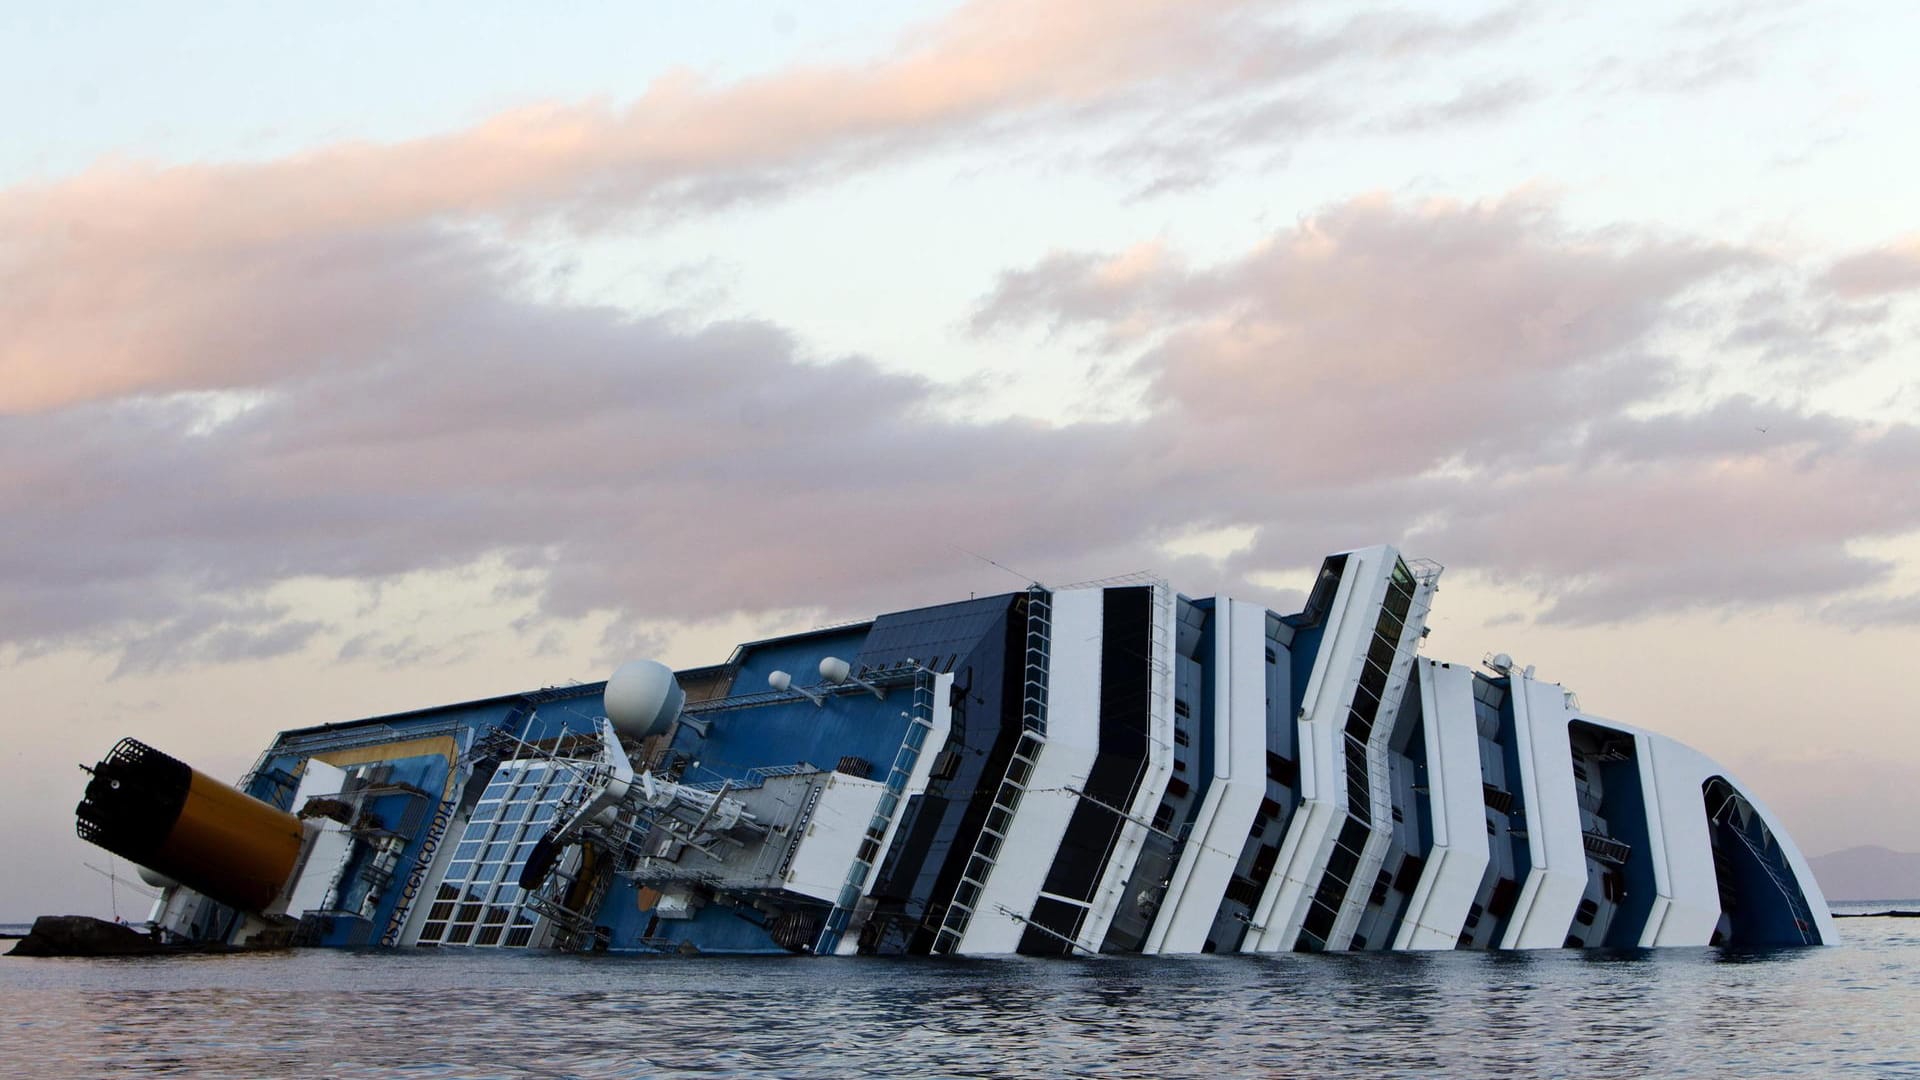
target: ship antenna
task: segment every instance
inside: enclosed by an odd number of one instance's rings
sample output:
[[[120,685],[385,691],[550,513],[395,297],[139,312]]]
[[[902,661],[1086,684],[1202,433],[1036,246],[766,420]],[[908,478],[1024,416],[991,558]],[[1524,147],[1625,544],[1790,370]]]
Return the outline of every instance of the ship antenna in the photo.
[[[949,542],[948,546],[955,550],[1010,574],[1031,585],[1041,585],[1038,579],[1020,572],[986,556]]]

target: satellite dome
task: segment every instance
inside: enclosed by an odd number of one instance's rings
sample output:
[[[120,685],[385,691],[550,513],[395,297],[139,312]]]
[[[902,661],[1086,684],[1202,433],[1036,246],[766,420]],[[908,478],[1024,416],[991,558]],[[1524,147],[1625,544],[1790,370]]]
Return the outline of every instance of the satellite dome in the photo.
[[[622,665],[608,680],[604,690],[604,706],[606,715],[618,733],[631,739],[641,739],[666,732],[680,715],[686,696],[669,667],[655,660],[635,660]]]

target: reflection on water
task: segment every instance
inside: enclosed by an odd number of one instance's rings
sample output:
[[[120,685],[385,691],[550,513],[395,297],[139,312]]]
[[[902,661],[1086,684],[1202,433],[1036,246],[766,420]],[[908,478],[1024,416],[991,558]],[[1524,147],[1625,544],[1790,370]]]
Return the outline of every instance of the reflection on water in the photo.
[[[1319,1077],[1476,1076],[1529,1077],[1920,1076],[1920,921],[1876,919],[1846,921],[1840,948],[1780,951],[1293,956],[1059,961],[931,961],[576,957],[457,951],[355,954],[325,952],[109,961],[0,959],[0,1058],[13,1074],[38,1076],[623,1077],[666,1075],[1059,1075],[1165,1077],[1236,1073]]]

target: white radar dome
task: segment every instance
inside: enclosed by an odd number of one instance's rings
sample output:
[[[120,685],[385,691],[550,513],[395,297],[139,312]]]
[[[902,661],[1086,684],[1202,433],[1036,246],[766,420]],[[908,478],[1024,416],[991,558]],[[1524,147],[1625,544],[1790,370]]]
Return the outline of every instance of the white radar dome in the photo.
[[[847,681],[851,673],[850,663],[837,657],[828,656],[820,661],[818,670],[822,678],[827,682],[838,685]]]
[[[625,663],[608,679],[604,692],[604,712],[619,734],[636,740],[663,733],[678,719],[685,701],[685,694],[670,668],[658,661],[638,660]]]

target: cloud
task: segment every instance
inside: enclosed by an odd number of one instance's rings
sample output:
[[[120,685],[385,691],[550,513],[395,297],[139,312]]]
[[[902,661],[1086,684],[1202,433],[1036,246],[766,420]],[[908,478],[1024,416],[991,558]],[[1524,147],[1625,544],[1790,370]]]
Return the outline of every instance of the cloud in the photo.
[[[1894,596],[1851,598],[1824,606],[1821,611],[1822,617],[1832,623],[1856,629],[1880,626],[1909,626],[1920,624],[1920,592]]]
[[[1510,78],[1495,81],[1474,83],[1464,86],[1444,100],[1419,104],[1405,108],[1375,125],[1379,130],[1395,133],[1419,132],[1471,123],[1480,123],[1504,117],[1538,100],[1541,90],[1527,79]]]
[[[1311,30],[1289,21],[1291,9],[1241,0],[1063,0],[1044,6],[977,0],[906,37],[895,54],[864,64],[798,66],[725,84],[682,71],[658,79],[631,103],[544,104],[503,113],[465,130],[391,143],[344,142],[264,162],[172,165],[107,161],[75,177],[0,191],[0,415],[126,395],[253,386],[322,363],[344,366],[375,362],[382,338],[407,329],[360,318],[371,295],[399,287],[427,306],[460,291],[469,268],[437,261],[462,247],[407,243],[411,231],[554,222],[588,233],[635,214],[686,215],[823,176],[836,177],[968,136],[1016,146],[1024,132],[1102,130],[1103,161],[1129,160],[1149,187],[1204,160],[1189,138],[1163,134],[1201,111],[1218,117],[1209,153],[1296,139],[1326,121],[1320,112],[1274,108],[1298,82],[1352,65],[1405,64],[1424,50],[1440,55],[1506,34],[1517,19],[1508,9],[1465,21],[1378,13]],[[272,302],[291,291],[307,298],[299,307]],[[418,318],[418,309],[388,311],[387,318]]]
[[[1221,265],[1191,268],[1156,246],[1114,254],[1058,253],[1004,276],[976,309],[975,328],[1003,333],[1024,325],[1091,334],[1095,347],[1130,354],[1154,415],[1145,428],[1178,431],[1167,440],[1183,475],[1237,474],[1216,496],[1229,521],[1263,524],[1257,541],[1231,563],[1241,575],[1300,562],[1302,542],[1330,549],[1384,537],[1539,591],[1554,622],[1609,622],[1657,611],[1806,601],[1885,583],[1890,564],[1849,551],[1853,539],[1902,535],[1920,526],[1920,431],[1712,389],[1656,344],[1723,296],[1741,297],[1780,272],[1755,252],[1628,230],[1583,234],[1565,230],[1548,207],[1523,197],[1479,204],[1438,201],[1409,206],[1375,195],[1334,206]],[[1857,329],[1843,318],[1794,332],[1841,347]],[[1737,299],[1708,324],[1739,324],[1743,306]],[[1707,393],[1708,404],[1662,404]]]
[[[1125,348],[1156,326],[1162,335],[1137,361],[1151,398],[1192,425],[1186,453],[1202,459],[1273,443],[1283,430],[1289,447],[1283,467],[1338,483],[1385,475],[1416,476],[1462,453],[1482,465],[1510,455],[1532,455],[1594,411],[1621,408],[1661,390],[1670,369],[1640,348],[1684,291],[1752,258],[1744,253],[1710,244],[1639,236],[1620,242],[1561,233],[1548,207],[1521,197],[1482,204],[1435,201],[1408,208],[1381,194],[1342,203],[1271,237],[1240,259],[1211,268],[1186,268],[1157,249],[1135,249],[1114,257],[1062,253],[1005,276],[976,310],[975,327],[993,328],[1038,321],[1054,331],[1096,326],[1104,348]],[[1356,439],[1356,416],[1364,416],[1378,438]]]
[[[969,422],[942,409],[953,389],[858,356],[818,358],[787,328],[752,319],[710,323],[530,298],[527,265],[499,235],[536,219],[591,232],[624,213],[678,214],[971,135],[1105,123],[1106,150],[1170,168],[1338,121],[1311,81],[1367,64],[1402,65],[1511,34],[1524,8],[1460,22],[1375,14],[1314,26],[1261,7],[1072,2],[1011,18],[997,2],[972,3],[874,63],[794,69],[726,85],[675,75],[630,103],[525,109],[449,135],[390,144],[343,144],[253,165],[105,165],[70,179],[0,193],[0,642],[20,654],[73,646],[118,653],[124,672],[273,655],[305,647],[332,626],[266,591],[300,579],[378,583],[485,563],[507,567],[548,619],[605,616],[608,650],[645,643],[661,624],[767,612],[870,613],[971,589],[971,549],[1052,582],[1153,566],[1190,588],[1279,596],[1261,583],[1344,547],[1388,541],[1536,588],[1553,619],[1596,622],[1685,607],[1828,603],[1888,579],[1889,566],[1849,545],[1920,529],[1916,431],[1718,392],[1676,408],[1696,376],[1664,350],[1664,338],[1705,318],[1739,348],[1860,347],[1873,305],[1806,303],[1785,323],[1714,307],[1716,289],[1757,296],[1780,268],[1754,251],[1641,229],[1572,231],[1541,198],[1408,202],[1377,193],[1335,203],[1213,265],[1195,265],[1161,242],[1110,252],[1060,251],[1005,275],[972,315],[974,331],[1077,339],[1140,390],[1139,409],[1120,420]],[[405,663],[447,651],[403,636],[344,635],[337,656]],[[1251,539],[1231,555],[1167,557],[1167,538],[1228,528]]]
[[[353,635],[340,645],[335,658],[340,661],[373,660],[384,670],[416,670],[427,665],[452,665],[468,658],[464,646],[484,636],[484,630],[473,630],[446,640],[422,640],[415,634],[390,635],[377,631],[367,631]]]
[[[1804,16],[1808,10],[1796,0],[1715,6],[1705,5],[1681,8],[1655,24],[1642,27],[1637,37],[1653,46],[1651,54],[1634,56],[1606,55],[1594,67],[1596,88],[1608,91],[1630,90],[1653,95],[1699,95],[1754,78],[1776,62],[1777,45],[1807,32]]]
[[[1825,282],[1836,294],[1851,299],[1863,299],[1920,289],[1920,237],[1908,237],[1877,248],[1849,255],[1835,262],[1826,273]]]
[[[1251,160],[1270,170],[1308,133],[1382,128],[1434,130],[1482,121],[1513,110],[1536,96],[1524,80],[1512,79],[1490,84],[1473,74],[1440,77],[1440,85],[1460,84],[1447,101],[1397,105],[1391,121],[1366,121],[1361,87],[1390,76],[1397,82],[1508,39],[1535,20],[1538,6],[1512,2],[1460,19],[1436,19],[1422,10],[1379,9],[1348,13],[1324,27],[1306,30],[1272,14],[1237,19],[1197,70],[1204,76],[1181,87],[1155,85],[1120,100],[1146,117],[1138,127],[1091,156],[1098,169],[1138,178],[1137,196],[1156,196],[1204,185],[1233,163]],[[1279,4],[1280,11],[1313,10],[1311,5]]]
[[[1334,205],[1219,265],[1193,266],[1152,244],[1109,256],[1062,252],[1009,275],[983,303],[977,323],[1002,334],[1033,324],[1092,335],[1146,388],[1140,416],[1100,422],[964,421],[941,412],[944,386],[849,356],[818,362],[785,329],[755,320],[699,324],[528,298],[514,257],[470,234],[425,226],[386,230],[332,246],[329,289],[356,297],[353,362],[297,341],[247,396],[137,395],[0,419],[0,639],[26,652],[75,644],[120,652],[125,671],[266,655],[301,647],[321,629],[315,614],[256,599],[273,586],[303,578],[372,582],[499,559],[549,619],[612,614],[608,647],[664,624],[775,610],[864,615],[974,588],[971,549],[1052,582],[1155,566],[1187,588],[1278,595],[1254,583],[1342,548],[1386,541],[1539,590],[1551,619],[1591,623],[1679,608],[1826,601],[1887,579],[1886,563],[1849,553],[1850,542],[1920,529],[1920,434],[1910,425],[1871,425],[1793,405],[1729,397],[1704,410],[1646,412],[1683,375],[1651,345],[1698,288],[1757,266],[1750,252],[1628,230],[1574,233],[1536,200],[1405,203],[1375,194]],[[1166,538],[1228,527],[1252,539],[1224,558],[1167,557]],[[267,325],[302,316],[308,293],[262,291],[250,316]],[[340,655],[397,661],[419,642],[351,637]],[[393,265],[459,268],[426,277],[391,273]],[[216,351],[225,338],[211,329],[190,351]],[[1161,331],[1115,334],[1138,319]]]
[[[804,360],[787,332],[757,321],[688,326],[603,308],[544,305],[522,296],[511,259],[465,235],[419,228],[362,242],[333,273],[383,282],[359,301],[365,326],[382,328],[355,364],[336,364],[316,351],[249,405],[211,422],[199,395],[137,396],[0,419],[0,499],[10,526],[0,533],[0,637],[30,651],[75,643],[122,648],[136,667],[165,647],[194,658],[232,657],[290,640],[258,629],[256,642],[211,638],[213,613],[181,622],[200,597],[225,611],[278,582],[310,577],[369,581],[501,555],[541,580],[543,610],[556,617],[619,610],[654,619],[707,620],[731,612],[830,607],[855,611],[960,586],[951,541],[1051,572],[1098,544],[1061,541],[1076,534],[1115,537],[1128,565],[1142,565],[1154,470],[1125,428],[1080,427],[1069,437],[1025,420],[979,426],[940,417],[936,387],[851,356],[824,365]],[[394,260],[464,266],[462,274],[419,280],[384,273]],[[262,293],[259,318],[280,319],[305,296]],[[1080,500],[1078,478],[1113,469],[1098,506]]]
[[[232,601],[219,598],[202,598],[186,602],[178,613],[142,627],[124,639],[113,677],[252,659],[264,659],[299,651],[326,627],[318,620],[289,618],[290,608],[256,601]]]

